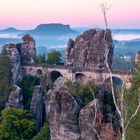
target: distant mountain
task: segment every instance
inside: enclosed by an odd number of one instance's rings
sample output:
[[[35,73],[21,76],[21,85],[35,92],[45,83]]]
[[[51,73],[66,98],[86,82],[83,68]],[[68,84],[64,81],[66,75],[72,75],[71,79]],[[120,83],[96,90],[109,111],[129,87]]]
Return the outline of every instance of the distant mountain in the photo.
[[[25,32],[34,36],[48,36],[63,35],[74,34],[78,34],[78,32],[74,30],[73,31],[70,27],[70,25],[57,24],[54,23],[50,24],[41,24],[37,26],[34,30],[31,30],[27,32]]]
[[[10,27],[2,30],[0,30],[0,33],[4,33],[2,34],[7,33],[9,34],[10,33],[23,33],[27,31],[28,30],[17,30],[16,28]]]

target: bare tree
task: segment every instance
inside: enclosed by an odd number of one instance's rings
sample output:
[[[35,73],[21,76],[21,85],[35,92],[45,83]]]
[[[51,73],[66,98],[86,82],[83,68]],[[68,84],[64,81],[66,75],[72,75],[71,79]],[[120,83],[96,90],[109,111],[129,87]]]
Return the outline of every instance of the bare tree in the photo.
[[[102,1],[101,5],[100,6],[103,14],[105,25],[106,30],[108,26],[107,13],[111,7],[111,4],[109,7],[105,1]]]
[[[128,112],[126,108],[126,104],[124,96],[128,93],[125,93],[125,84],[127,83],[123,83],[121,89],[119,98],[119,102],[118,104],[118,99],[116,99],[114,86],[113,81],[113,75],[111,71],[110,67],[108,63],[109,47],[110,49],[111,42],[107,42],[106,40],[106,36],[108,24],[107,17],[107,13],[110,8],[110,6],[109,6],[104,2],[102,2],[101,5],[102,12],[104,17],[105,26],[105,30],[104,39],[106,49],[105,56],[106,56],[105,59],[105,64],[108,71],[110,75],[110,82],[111,90],[113,98],[113,101],[116,108],[116,110],[119,115],[120,119],[120,123],[122,131],[121,134],[121,138],[122,140],[126,140],[126,132],[129,125],[132,120],[137,114],[140,108],[140,90],[139,88],[137,96],[138,100],[138,104],[136,106],[135,110],[132,114],[128,116]]]

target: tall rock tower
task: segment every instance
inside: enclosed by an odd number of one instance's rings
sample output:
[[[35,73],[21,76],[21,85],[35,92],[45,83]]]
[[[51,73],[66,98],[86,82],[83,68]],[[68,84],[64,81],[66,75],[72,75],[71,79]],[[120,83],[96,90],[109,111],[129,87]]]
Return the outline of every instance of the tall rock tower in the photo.
[[[28,35],[24,35],[22,38],[22,40],[23,42],[16,45],[19,52],[20,52],[21,56],[21,63],[24,64],[29,64],[27,63],[32,64],[30,63],[35,63],[36,53],[35,41],[33,37],[31,35],[27,34]]]
[[[65,63],[66,65],[70,65],[76,68],[87,68],[97,70],[104,70],[106,67],[105,63],[106,57],[107,55],[107,60],[110,67],[111,67],[113,55],[114,46],[113,45],[113,41],[110,29],[104,30],[100,30],[92,29],[86,31],[82,34],[78,36],[77,36],[75,40],[70,39],[68,43],[65,55]]]
[[[6,55],[10,58],[11,62],[12,79],[12,83],[15,84],[19,83],[20,80],[21,82],[23,75],[22,70],[21,68],[22,64],[30,64],[35,63],[36,53],[35,42],[33,38],[33,37],[28,34],[22,37],[23,42],[21,43],[16,44],[14,43],[10,43],[4,44],[4,48],[2,53]]]

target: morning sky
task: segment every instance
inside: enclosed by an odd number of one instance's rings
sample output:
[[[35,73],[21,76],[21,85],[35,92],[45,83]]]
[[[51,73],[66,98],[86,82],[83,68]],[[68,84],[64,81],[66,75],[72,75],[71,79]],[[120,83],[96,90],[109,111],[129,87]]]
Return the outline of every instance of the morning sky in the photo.
[[[33,28],[37,25],[43,23],[58,23],[69,24],[73,27],[79,27],[77,26],[86,27],[103,27],[103,18],[100,6],[101,0],[0,0],[0,28],[5,28],[10,26],[15,27],[21,29],[29,28]],[[111,9],[108,11],[108,15],[109,27],[114,28],[140,28],[140,0],[107,0],[105,1],[109,4],[107,5],[112,5]]]

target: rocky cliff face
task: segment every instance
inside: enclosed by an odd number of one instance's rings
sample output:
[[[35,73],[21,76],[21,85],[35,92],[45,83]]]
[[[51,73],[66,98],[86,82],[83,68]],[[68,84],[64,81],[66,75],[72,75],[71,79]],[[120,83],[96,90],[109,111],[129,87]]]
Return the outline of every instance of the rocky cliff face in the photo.
[[[46,99],[45,101],[46,107],[46,111],[47,119],[49,123],[51,135],[51,140],[78,140],[80,136],[78,125],[78,116],[80,111],[80,107],[72,95],[67,92],[66,87],[66,80],[61,77],[61,78],[58,79],[54,85],[54,88],[49,91],[46,95]]]
[[[6,107],[11,108],[23,108],[23,98],[22,89],[19,87],[15,85],[13,85],[12,90],[9,97],[7,104],[6,102]]]
[[[39,84],[39,86],[35,86],[34,89],[31,102],[30,111],[32,114],[34,118],[34,120],[35,118],[37,122],[36,123],[36,128],[37,132],[39,132],[41,127],[42,127],[43,123],[43,112],[44,108],[42,107],[44,107],[44,103],[43,92],[42,88]]]
[[[77,36],[77,37],[75,40],[75,41],[71,39],[69,40],[65,55],[65,63],[68,65],[72,65],[76,67],[78,67],[91,68],[96,70],[105,69],[105,59],[107,52],[109,52],[107,56],[109,65],[111,67],[112,62],[113,52],[114,47],[112,43],[113,42],[111,34],[111,30],[107,29],[108,30],[98,30],[93,29],[86,31],[81,35]]]
[[[21,81],[23,77],[24,76],[23,71],[21,67],[23,63],[34,63],[35,61],[36,54],[35,43],[34,39],[29,35],[26,35],[22,37],[23,42],[21,43],[16,44],[14,43],[10,43],[4,44],[4,48],[2,52],[2,54],[8,56],[10,59],[11,63],[11,67],[12,77],[11,82],[13,85],[11,89],[11,92],[7,104],[6,102],[6,107],[15,108],[23,108],[23,99],[22,90],[17,86]],[[13,88],[14,86],[14,90],[13,92]],[[10,87],[9,88],[10,90]]]
[[[19,52],[16,47],[16,44],[10,43],[9,44],[5,44],[4,47],[3,53],[10,57],[11,63],[12,78],[12,83],[18,83],[22,78],[22,73],[20,65],[21,67],[21,57]]]
[[[23,42],[21,43],[16,44],[12,43],[4,44],[4,46],[3,53],[8,56],[10,57],[11,63],[12,79],[12,83],[15,84],[19,83],[21,80],[23,76],[22,73],[21,65],[24,63],[34,63],[35,61],[36,54],[35,43],[34,39],[29,35],[26,35],[22,37]]]
[[[140,63],[140,51],[138,52],[137,53],[135,57],[135,63]]]
[[[58,78],[60,79],[57,79],[52,89],[47,92],[45,99],[45,103],[47,119],[49,123],[51,135],[51,140],[99,140],[99,139],[103,140],[107,140],[111,139],[112,140],[116,140],[117,138],[116,132],[112,129],[112,127],[111,123],[104,123],[104,119],[102,111],[102,103],[101,105],[99,99],[96,99],[92,101],[87,105],[85,107],[81,106],[77,100],[70,94],[67,88],[67,83],[66,85],[67,80],[62,77]]]
[[[23,35],[22,40],[23,42],[19,44],[17,44],[17,48],[19,51],[21,55],[21,63],[28,64],[26,63],[32,64],[30,63],[35,63],[36,54],[35,41],[32,36],[31,36],[28,34],[24,36]]]

